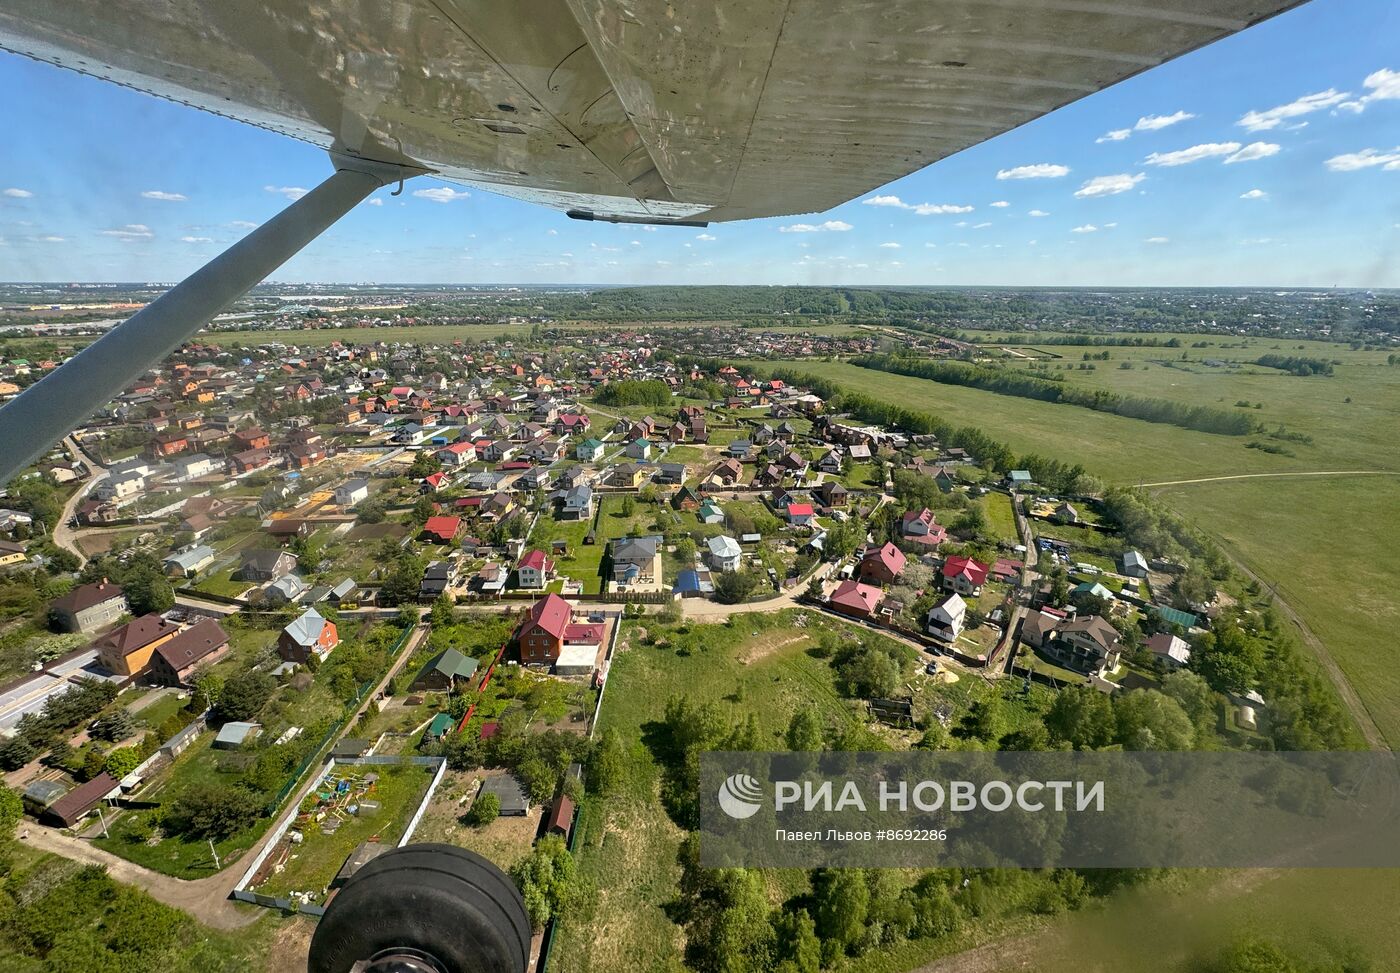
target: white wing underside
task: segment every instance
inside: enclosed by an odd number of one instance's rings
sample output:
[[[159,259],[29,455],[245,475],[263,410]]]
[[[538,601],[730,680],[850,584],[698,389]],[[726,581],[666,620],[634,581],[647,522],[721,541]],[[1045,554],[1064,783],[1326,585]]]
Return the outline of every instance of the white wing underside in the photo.
[[[656,222],[732,220],[822,211],[1295,5],[1301,0],[789,0],[135,0],[0,0],[0,47],[322,146],[384,162],[413,163],[450,181],[594,217]]]

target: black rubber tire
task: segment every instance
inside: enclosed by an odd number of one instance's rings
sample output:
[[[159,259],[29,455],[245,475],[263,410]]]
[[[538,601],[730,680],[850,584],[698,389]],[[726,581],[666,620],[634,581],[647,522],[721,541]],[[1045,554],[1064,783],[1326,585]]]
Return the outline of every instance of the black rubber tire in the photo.
[[[348,973],[354,963],[394,947],[415,949],[437,958],[452,973],[524,973],[528,959],[532,931],[522,898],[511,879],[495,865],[475,853],[447,844],[414,844],[378,856],[352,876],[333,899],[311,940],[308,973]]]

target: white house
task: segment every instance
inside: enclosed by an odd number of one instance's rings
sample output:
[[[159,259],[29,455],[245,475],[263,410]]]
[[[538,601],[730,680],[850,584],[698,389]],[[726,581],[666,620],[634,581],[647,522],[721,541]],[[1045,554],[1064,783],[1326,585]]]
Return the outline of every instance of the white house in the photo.
[[[712,568],[718,571],[735,571],[739,569],[742,552],[740,545],[734,538],[723,535],[710,538],[707,542],[709,550],[709,562]]]
[[[369,495],[369,480],[362,478],[357,478],[346,481],[335,488],[334,497],[336,504],[342,507],[352,507],[366,500]]]
[[[178,457],[172,461],[173,479],[177,482],[183,482],[207,475],[216,471],[216,467],[222,469],[222,462],[217,462],[206,454],[199,453],[186,456]]]
[[[536,549],[530,551],[522,557],[517,566],[518,586],[523,589],[539,590],[545,587],[548,582],[554,567],[554,562],[546,557],[543,551]]]
[[[641,460],[646,460],[650,459],[651,451],[651,445],[649,441],[639,437],[630,442],[626,448],[626,454],[629,458]]]
[[[576,459],[585,462],[595,461],[603,455],[605,445],[600,441],[591,437],[579,443],[575,450]]]
[[[960,635],[964,627],[967,607],[962,597],[955,592],[941,603],[930,610],[927,617],[926,628],[932,636],[953,643]]]

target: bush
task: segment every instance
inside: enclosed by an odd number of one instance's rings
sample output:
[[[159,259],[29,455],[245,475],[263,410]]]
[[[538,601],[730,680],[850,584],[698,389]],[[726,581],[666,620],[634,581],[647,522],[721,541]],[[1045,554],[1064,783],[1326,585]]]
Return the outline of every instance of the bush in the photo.
[[[500,815],[500,798],[494,793],[486,792],[480,794],[474,802],[466,817],[467,823],[476,826],[484,826],[491,823]]]

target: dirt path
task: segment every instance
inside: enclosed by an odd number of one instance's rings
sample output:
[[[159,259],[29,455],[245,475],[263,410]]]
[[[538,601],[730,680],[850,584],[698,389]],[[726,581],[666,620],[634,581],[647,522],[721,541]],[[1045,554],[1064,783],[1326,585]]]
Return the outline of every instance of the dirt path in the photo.
[[[84,451],[71,434],[62,441],[73,460],[82,460],[90,469],[90,476],[80,484],[64,506],[58,522],[52,526],[52,538],[55,545],[69,551],[77,556],[81,564],[85,564],[88,558],[76,540],[75,532],[67,525],[73,517],[80,502],[86,498],[93,484],[106,475],[106,468],[98,463],[95,458]]]
[[[1386,470],[1351,470],[1347,471],[1309,471],[1256,473],[1227,475],[1139,484],[1144,488],[1151,488],[1256,478],[1339,476],[1354,476],[1379,475],[1400,476],[1400,471]]]
[[[227,899],[237,875],[241,875],[242,869],[235,866],[208,878],[188,881],[157,873],[105,851],[85,840],[68,836],[59,831],[39,825],[26,823],[19,833],[29,835],[24,840],[35,847],[70,859],[104,867],[113,879],[139,887],[164,904],[183,910],[211,927],[227,930],[242,928],[259,919],[260,910],[253,907],[239,907]]]

